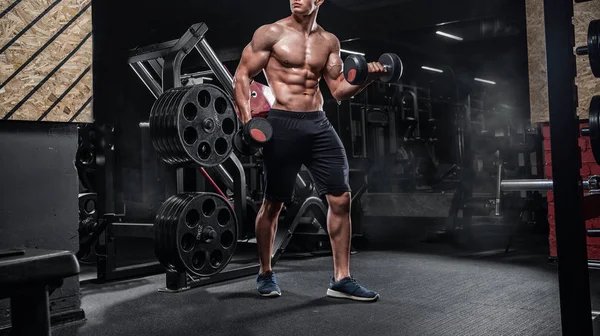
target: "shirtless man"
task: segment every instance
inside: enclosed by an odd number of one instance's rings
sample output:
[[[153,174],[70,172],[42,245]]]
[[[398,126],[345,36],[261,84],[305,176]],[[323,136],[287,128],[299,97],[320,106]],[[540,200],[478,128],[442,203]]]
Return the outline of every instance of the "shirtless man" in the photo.
[[[349,168],[343,145],[322,109],[323,97],[319,88],[319,81],[323,76],[334,98],[340,101],[356,95],[385,71],[381,63],[369,63],[369,78],[364,85],[352,85],[344,79],[339,40],[316,23],[317,12],[324,0],[290,0],[291,15],[274,23],[259,27],[254,34],[252,40],[245,48],[234,77],[234,97],[242,123],[247,123],[252,117],[250,107],[250,79],[263,70],[275,97],[275,102],[267,117],[273,128],[273,138],[263,149],[265,184],[265,197],[255,223],[255,228],[260,264],[260,269],[257,279],[257,289],[261,296],[280,296],[281,292],[271,265],[271,258],[278,217],[284,203],[292,200],[296,176],[303,164],[309,169],[320,195],[326,195],[329,207],[327,218],[328,231],[333,252],[334,274],[327,292],[327,296],[362,301],[373,301],[379,298],[378,294],[358,284],[350,274],[349,266],[351,237],[351,225],[350,220],[351,200],[348,176]]]

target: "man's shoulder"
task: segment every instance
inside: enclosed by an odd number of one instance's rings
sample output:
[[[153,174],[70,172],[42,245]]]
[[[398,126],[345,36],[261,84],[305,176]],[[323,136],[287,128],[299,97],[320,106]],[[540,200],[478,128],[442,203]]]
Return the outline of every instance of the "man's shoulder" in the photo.
[[[271,47],[280,40],[284,32],[284,28],[279,23],[273,23],[265,24],[257,28],[252,39],[254,44],[259,45],[263,48]]]
[[[336,35],[323,29],[322,27],[318,27],[322,30],[321,31],[320,33],[324,40],[333,48],[339,48],[339,44],[340,44],[339,40]]]
[[[261,34],[267,34],[270,36],[278,36],[284,32],[285,27],[278,21],[276,22],[268,23],[261,26],[257,28],[256,33]]]

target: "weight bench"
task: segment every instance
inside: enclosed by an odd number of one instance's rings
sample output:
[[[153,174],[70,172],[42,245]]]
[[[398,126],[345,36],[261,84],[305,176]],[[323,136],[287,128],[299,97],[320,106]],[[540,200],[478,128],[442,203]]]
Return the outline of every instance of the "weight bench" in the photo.
[[[11,335],[44,336],[51,335],[49,304],[49,293],[62,285],[64,278],[78,275],[80,270],[78,262],[74,254],[68,251],[57,251],[25,248],[23,249],[10,249],[0,250],[0,299],[10,298],[11,318]]]

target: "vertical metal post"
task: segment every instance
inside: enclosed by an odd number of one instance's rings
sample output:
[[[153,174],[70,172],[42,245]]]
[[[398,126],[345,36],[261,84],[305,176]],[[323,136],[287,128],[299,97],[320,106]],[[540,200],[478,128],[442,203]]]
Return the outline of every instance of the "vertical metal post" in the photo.
[[[496,188],[495,211],[495,216],[501,216],[501,201],[502,191],[503,169],[503,161],[500,155],[499,151],[497,151],[496,154],[498,156],[496,160],[497,170],[497,181]]]
[[[367,103],[365,103],[365,108],[361,109],[361,121],[360,125],[361,133],[361,152],[362,158],[366,158],[368,154],[367,151],[367,135],[366,131],[367,127],[366,128],[367,119],[366,115],[368,110],[367,109]]]
[[[563,335],[592,335],[592,324],[586,237],[586,230],[582,212],[583,208],[582,197],[583,193],[580,174],[581,160],[578,144],[579,130],[578,117],[576,113],[575,80],[575,57],[573,53],[574,41],[574,28],[572,24],[573,10],[572,0],[544,0],[544,8],[548,89],[549,97],[550,130],[552,149],[552,165],[555,206],[557,257],[562,330]]]

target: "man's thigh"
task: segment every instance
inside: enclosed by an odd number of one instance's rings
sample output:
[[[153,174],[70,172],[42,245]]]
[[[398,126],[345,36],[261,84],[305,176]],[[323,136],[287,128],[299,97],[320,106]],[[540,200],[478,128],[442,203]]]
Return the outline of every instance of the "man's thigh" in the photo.
[[[316,187],[320,195],[335,194],[339,194],[352,191],[349,184],[349,165],[344,147],[338,135],[328,122],[323,127],[325,128],[316,133],[310,158],[305,164],[312,176]]]
[[[298,154],[298,141],[295,130],[291,129],[286,121],[278,118],[268,118],[272,124],[274,133],[272,140],[263,147],[264,181],[265,199],[274,201],[285,202],[291,201],[293,197],[296,176],[300,170],[302,163],[302,159]]]

